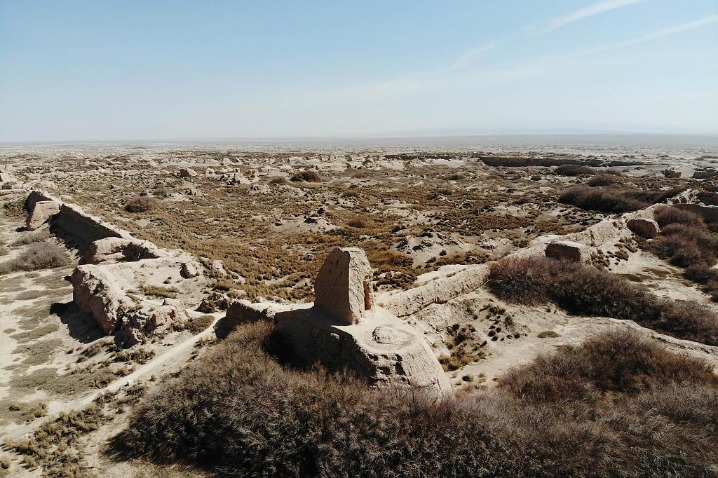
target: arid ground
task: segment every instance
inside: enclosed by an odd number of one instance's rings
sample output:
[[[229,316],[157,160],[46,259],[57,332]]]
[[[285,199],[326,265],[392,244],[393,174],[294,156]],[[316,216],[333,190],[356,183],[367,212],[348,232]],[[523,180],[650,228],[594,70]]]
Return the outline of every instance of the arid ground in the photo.
[[[636,147],[580,149],[544,147],[535,151],[486,148],[155,146],[87,145],[0,149],[0,370],[0,476],[136,476],[718,476],[718,304],[718,223],[711,210],[718,204],[718,155],[708,147],[676,151]],[[219,326],[233,301],[283,306],[314,301],[314,279],[328,252],[335,247],[364,248],[373,268],[372,285],[377,301],[422,333],[450,380],[455,395],[445,404],[412,403],[405,395],[374,389],[354,377],[294,368],[271,345],[271,322],[243,323],[227,336]],[[163,249],[183,251],[198,260],[203,274],[189,289],[147,282],[125,292],[159,303],[182,301],[187,319],[131,347],[123,347],[74,303],[70,278],[83,253],[48,226],[26,231],[25,199],[32,188],[46,192]],[[543,257],[546,244],[565,240],[583,245],[581,260],[569,263]],[[487,273],[482,285],[454,293],[441,285],[483,267]],[[656,235],[639,233],[625,225],[633,216],[657,221]],[[413,299],[412,289],[440,291],[424,302]]]

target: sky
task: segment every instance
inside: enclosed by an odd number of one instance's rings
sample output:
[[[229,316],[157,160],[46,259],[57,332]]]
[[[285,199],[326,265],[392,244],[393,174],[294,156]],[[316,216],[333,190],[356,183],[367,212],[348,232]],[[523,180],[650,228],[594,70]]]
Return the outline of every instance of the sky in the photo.
[[[718,134],[718,0],[453,0],[449,2],[414,0],[260,1],[0,0],[0,142],[159,140],[182,140],[224,138],[320,138],[377,136],[568,132],[575,131],[690,134]]]

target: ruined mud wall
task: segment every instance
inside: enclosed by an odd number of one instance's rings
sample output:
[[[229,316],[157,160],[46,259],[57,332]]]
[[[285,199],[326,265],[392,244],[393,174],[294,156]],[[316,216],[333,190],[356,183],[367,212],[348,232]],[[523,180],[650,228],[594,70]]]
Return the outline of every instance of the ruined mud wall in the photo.
[[[32,214],[38,202],[51,201],[59,204],[59,212],[50,221],[50,227],[52,232],[82,251],[88,248],[91,243],[97,240],[111,237],[132,240],[134,239],[129,232],[112,226],[101,219],[86,212],[78,206],[67,203],[43,191],[34,190],[29,193],[25,204],[28,211]]]
[[[28,195],[25,202],[25,207],[27,211],[32,212],[38,202],[45,201],[54,201],[61,205],[61,200],[58,199],[50,195],[43,191],[37,190],[32,190]]]
[[[436,279],[424,285],[388,296],[382,300],[381,305],[398,317],[405,317],[413,314],[435,303],[443,303],[482,287],[487,279],[489,271],[489,264],[481,264],[467,267],[466,269],[451,276]],[[545,236],[537,238],[530,247],[518,250],[506,256],[516,258],[539,257],[545,255],[547,245],[557,240],[571,241],[589,248],[597,248],[633,235],[627,226],[627,221],[631,219],[652,219],[654,210],[658,206],[652,206],[643,210],[627,214],[620,218],[601,221],[583,231],[562,236]]]
[[[128,239],[132,239],[132,236],[127,232],[113,227],[102,220],[85,212],[80,208],[74,205],[66,204],[62,204],[59,214],[51,221],[51,230],[58,235],[72,243],[80,249],[86,249],[93,242],[97,240],[112,237]]]
[[[382,306],[398,317],[408,316],[434,303],[442,303],[481,287],[487,279],[489,270],[488,263],[472,266],[452,276],[432,281],[424,285],[395,294],[390,296],[383,301]]]

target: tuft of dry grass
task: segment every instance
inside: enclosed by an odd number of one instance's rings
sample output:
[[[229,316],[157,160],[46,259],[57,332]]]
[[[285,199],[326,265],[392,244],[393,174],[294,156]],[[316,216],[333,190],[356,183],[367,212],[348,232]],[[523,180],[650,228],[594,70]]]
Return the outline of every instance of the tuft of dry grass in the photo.
[[[24,234],[19,238],[12,243],[13,247],[14,246],[26,245],[34,243],[43,242],[50,238],[50,231],[46,229],[42,229],[34,232]]]

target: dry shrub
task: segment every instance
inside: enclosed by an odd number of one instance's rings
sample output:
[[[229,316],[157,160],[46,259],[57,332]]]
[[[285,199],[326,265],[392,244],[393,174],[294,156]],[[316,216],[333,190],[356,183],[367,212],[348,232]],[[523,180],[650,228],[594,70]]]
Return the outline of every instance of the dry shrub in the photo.
[[[628,189],[613,187],[592,187],[585,185],[577,185],[563,192],[558,198],[561,203],[573,205],[586,210],[594,210],[609,213],[621,213],[638,210],[647,207],[652,204],[659,203],[679,193],[682,189],[660,190],[648,190]]]
[[[606,172],[597,174],[588,181],[587,184],[592,187],[601,186],[610,186],[620,184],[622,181],[622,176],[619,174]]]
[[[718,297],[718,281],[709,270],[711,266],[715,265],[718,257],[718,234],[709,231],[701,217],[693,213],[673,207],[664,207],[658,209],[655,214],[656,221],[661,225],[661,232],[659,237],[645,244],[646,249],[661,258],[667,260],[673,265],[687,269],[684,277],[703,285],[702,289],[714,298]]]
[[[138,196],[128,202],[125,206],[125,211],[132,213],[146,212],[158,207],[160,203],[158,199],[148,196]]]
[[[203,331],[209,327],[212,323],[214,321],[214,317],[211,315],[203,315],[201,316],[192,318],[187,321],[186,325],[186,329],[192,333],[197,334]]]
[[[709,309],[694,302],[676,302],[658,298],[643,286],[630,282],[619,276],[587,266],[545,258],[535,258],[515,259],[509,258],[492,264],[487,284],[492,292],[498,297],[509,302],[533,305],[551,301],[571,314],[605,316],[623,320],[633,320],[642,325],[679,338],[692,340],[711,345],[718,345],[718,316]]]
[[[540,356],[529,366],[511,371],[502,381],[502,386],[523,399],[535,403],[557,402],[567,400],[580,400],[597,401],[607,392],[634,394],[671,382],[683,384],[707,384],[718,385],[718,378],[712,373],[712,369],[705,361],[685,356],[679,356],[641,338],[635,332],[622,331],[609,333],[588,340],[580,347],[566,349],[552,356]]]
[[[655,211],[654,218],[661,228],[671,224],[681,224],[703,230],[707,229],[705,223],[700,216],[692,212],[673,207],[663,206],[665,207],[660,207]]]
[[[50,233],[48,229],[42,229],[40,230],[26,234],[16,240],[11,244],[14,246],[25,245],[34,243],[43,242],[50,238]]]
[[[492,293],[505,300],[526,305],[534,305],[545,303],[547,295],[548,279],[548,269],[523,259],[508,258],[491,264],[489,282]]]
[[[291,176],[290,181],[295,182],[321,182],[322,180],[321,176],[315,171],[306,170],[297,173]]]
[[[0,264],[0,274],[5,274],[18,271],[31,271],[58,267],[70,264],[70,260],[64,248],[54,243],[41,242],[31,244],[17,257],[4,263]]]
[[[718,418],[716,377],[698,360],[672,355],[629,334],[610,334],[510,373],[496,389],[432,405],[406,396],[373,390],[346,376],[327,375],[318,370],[304,372],[282,367],[261,348],[271,332],[271,323],[245,324],[142,402],[131,417],[128,428],[110,440],[109,453],[116,459],[141,458],[163,463],[196,465],[219,477],[266,476],[299,477],[307,476],[408,477],[443,476],[583,477],[596,476],[710,476],[711,464],[718,460],[718,448],[714,447]]]
[[[611,213],[621,213],[646,208],[648,204],[625,196],[622,192],[601,188],[593,188],[583,185],[579,185],[568,189],[559,196],[559,202],[566,204],[571,204],[585,210],[594,210]]]
[[[350,227],[361,229],[365,228],[370,227],[371,223],[372,222],[365,220],[367,219],[359,218],[355,218],[348,221],[347,224]]]
[[[575,176],[595,174],[595,170],[592,168],[587,166],[575,164],[565,164],[559,166],[554,170],[555,174],[563,176]]]
[[[275,186],[279,186],[284,185],[288,182],[287,181],[284,177],[273,177],[273,178],[269,180],[269,184]]]

